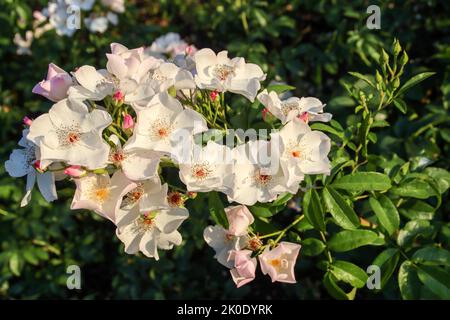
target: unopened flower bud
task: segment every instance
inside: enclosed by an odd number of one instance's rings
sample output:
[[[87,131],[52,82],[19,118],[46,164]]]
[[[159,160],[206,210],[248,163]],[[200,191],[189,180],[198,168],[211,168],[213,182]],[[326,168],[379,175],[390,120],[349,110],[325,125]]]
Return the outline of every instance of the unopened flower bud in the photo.
[[[210,94],[210,99],[213,101],[215,101],[218,95],[218,92],[216,91],[212,91]]]
[[[33,121],[31,119],[26,116],[23,118],[23,123],[27,126],[31,126],[31,125]]]
[[[78,166],[74,165],[69,167],[64,170],[64,174],[68,175],[72,177],[79,177],[85,173],[85,170],[82,169],[81,166]]]
[[[131,115],[127,114],[125,114],[123,120],[122,128],[125,130],[130,129],[134,127],[134,121]]]
[[[119,90],[114,93],[112,98],[114,102],[117,106],[121,106],[123,103],[125,98],[123,93]]]

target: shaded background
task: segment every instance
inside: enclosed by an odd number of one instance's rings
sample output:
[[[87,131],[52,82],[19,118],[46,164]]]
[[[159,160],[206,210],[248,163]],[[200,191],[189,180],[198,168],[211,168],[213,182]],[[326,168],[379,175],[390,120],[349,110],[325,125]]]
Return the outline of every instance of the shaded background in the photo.
[[[85,64],[100,68],[105,66],[110,42],[119,42],[131,47],[150,45],[155,38],[170,31],[179,32],[184,39],[200,48],[227,49],[231,56],[241,56],[262,66],[269,80],[282,80],[296,87],[295,94],[300,96],[313,95],[327,103],[327,108],[342,125],[352,120],[354,102],[346,94],[341,82],[350,78],[347,71],[372,72],[381,47],[388,48],[394,37],[398,38],[412,60],[406,76],[428,69],[439,73],[409,92],[406,98],[409,110],[407,117],[394,113],[390,121],[395,124],[378,146],[380,152],[390,152],[389,147],[405,158],[430,153],[438,162],[437,166],[448,169],[450,130],[447,125],[412,146],[408,145],[406,127],[415,125],[430,112],[448,111],[450,94],[450,1],[351,1],[350,5],[340,1],[257,1],[247,0],[204,1],[196,0],[147,1],[127,1],[126,12],[119,16],[120,25],[101,34],[92,34],[82,27],[72,38],[57,36],[52,30],[32,44],[32,56],[18,56],[12,39],[17,32],[24,34],[31,24],[33,10],[42,9],[47,1],[0,0],[0,137],[0,268],[0,298],[106,298],[161,299],[194,298],[216,299],[225,298],[295,298],[306,299],[329,298],[322,285],[323,271],[317,268],[315,258],[300,258],[296,272],[299,285],[271,284],[269,277],[258,274],[256,281],[238,290],[234,286],[227,271],[213,259],[213,250],[205,246],[202,236],[203,230],[210,222],[207,203],[198,201],[195,208],[190,207],[191,217],[181,228],[184,239],[183,245],[169,252],[162,252],[160,261],[125,254],[121,243],[116,239],[114,226],[92,213],[84,211],[70,211],[69,206],[74,189],[70,182],[58,186],[59,201],[47,204],[36,191],[28,208],[19,208],[25,185],[25,179],[12,179],[5,172],[3,164],[21,136],[23,116],[35,117],[50,108],[51,102],[31,93],[32,87],[45,76],[48,64],[53,62],[68,71]],[[66,266],[78,264],[82,270],[82,289],[70,291],[66,287]],[[366,8],[371,4],[379,4],[381,8],[381,30],[366,29]],[[360,248],[348,254],[366,267],[381,248]],[[400,298],[397,290],[391,283],[381,294],[360,290],[356,298]],[[279,216],[281,220],[292,214],[288,211]],[[448,202],[443,209],[448,212]]]

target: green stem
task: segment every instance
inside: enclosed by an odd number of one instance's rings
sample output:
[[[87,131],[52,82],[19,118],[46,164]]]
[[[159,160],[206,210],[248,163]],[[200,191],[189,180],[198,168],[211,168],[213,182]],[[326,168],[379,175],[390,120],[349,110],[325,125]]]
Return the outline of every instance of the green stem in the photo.
[[[295,219],[292,223],[282,230],[281,231],[277,238],[275,239],[274,244],[275,245],[280,241],[287,231],[297,224],[298,223],[304,218],[304,215],[300,215],[297,219]]]
[[[322,239],[322,240],[325,244],[326,245],[325,250],[326,255],[329,263],[332,263],[333,261],[330,250],[328,248],[327,242],[324,232],[320,231],[320,235]]]

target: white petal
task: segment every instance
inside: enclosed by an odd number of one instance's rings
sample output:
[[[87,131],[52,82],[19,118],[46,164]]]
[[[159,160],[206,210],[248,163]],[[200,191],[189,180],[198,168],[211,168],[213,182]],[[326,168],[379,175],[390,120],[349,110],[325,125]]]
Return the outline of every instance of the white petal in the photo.
[[[26,192],[21,202],[21,207],[28,205],[28,204],[31,199],[31,195],[36,179],[36,172],[34,171],[30,171],[30,172],[27,176],[26,188]]]
[[[48,171],[42,174],[38,173],[37,176],[37,181],[38,187],[42,195],[46,201],[51,202],[57,199],[57,194],[55,184],[55,180],[53,172]]]
[[[155,224],[161,232],[166,233],[170,233],[176,230],[181,224],[184,220],[188,218],[189,214],[187,209],[183,208],[170,208],[172,209],[161,210],[157,215],[155,219]]]

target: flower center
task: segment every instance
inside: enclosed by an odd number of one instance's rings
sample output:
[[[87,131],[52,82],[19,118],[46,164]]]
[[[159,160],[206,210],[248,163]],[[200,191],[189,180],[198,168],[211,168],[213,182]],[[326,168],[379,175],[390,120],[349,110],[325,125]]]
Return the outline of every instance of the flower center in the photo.
[[[152,230],[155,224],[155,218],[158,213],[157,211],[150,211],[140,215],[137,221],[137,223],[136,227],[138,232],[143,233]]]
[[[295,141],[290,141],[287,145],[287,147],[286,154],[291,157],[302,160],[306,159],[308,154],[307,149],[304,145],[302,145]]]
[[[73,144],[79,141],[80,140],[80,136],[79,134],[74,132],[69,132],[71,133],[68,133],[67,137],[67,141],[71,144]]]
[[[143,195],[144,193],[143,185],[142,184],[138,184],[138,186],[126,194],[125,203],[126,205],[130,205],[135,203],[139,201]]]
[[[256,183],[261,186],[266,186],[271,182],[272,178],[272,176],[261,172],[261,170],[259,170],[256,172],[255,179]]]
[[[126,156],[123,150],[117,149],[110,154],[110,161],[114,163],[115,165],[119,165],[124,159],[125,161]]]
[[[289,113],[294,110],[298,110],[298,104],[294,102],[290,102],[284,101],[286,102],[282,102],[281,107],[281,112],[282,112],[284,116],[288,116]]]
[[[204,163],[194,164],[191,170],[191,175],[198,180],[203,180],[209,177],[212,173],[212,171],[209,166],[207,162]]]
[[[159,81],[163,81],[167,80],[167,77],[163,75],[161,71],[159,69],[155,69],[157,70],[154,70],[151,76],[152,79],[155,80]]]
[[[59,145],[62,147],[69,147],[74,145],[81,140],[81,136],[82,134],[80,131],[79,125],[71,125],[67,126],[64,126],[57,128],[56,127],[56,131],[57,137],[59,141]]]
[[[269,264],[274,267],[277,271],[280,271],[280,269],[287,269],[289,265],[289,264],[288,260],[283,257],[280,257],[280,258],[269,260]]]
[[[263,243],[262,242],[259,238],[259,237],[256,236],[248,240],[248,246],[252,251],[256,251],[257,250],[261,247]]]
[[[179,207],[183,206],[184,202],[181,193],[177,192],[170,192],[167,197],[169,206],[174,207]]]
[[[235,74],[234,67],[233,67],[226,65],[221,64],[221,65],[216,66],[213,73],[219,80],[223,81],[227,80],[228,77],[236,75]]]
[[[101,187],[94,190],[92,195],[95,201],[100,202],[98,203],[103,203],[108,199],[110,192],[109,188],[105,187]]]
[[[157,140],[161,140],[169,138],[170,134],[172,133],[173,127],[167,120],[168,119],[160,119],[162,120],[158,120],[153,124],[150,135],[153,139]]]
[[[291,155],[296,158],[300,158],[301,154],[302,153],[298,150],[293,150],[292,152],[291,150]]]

